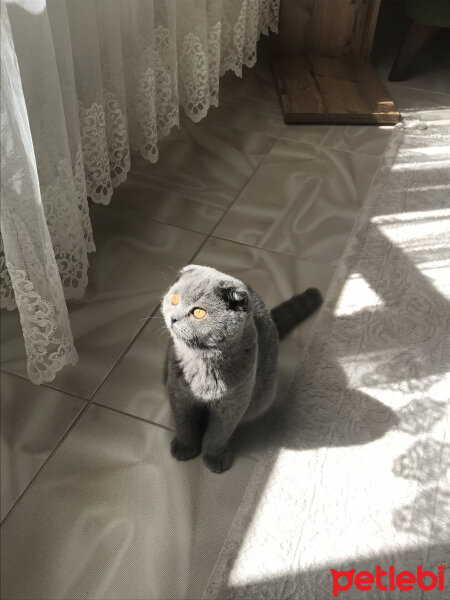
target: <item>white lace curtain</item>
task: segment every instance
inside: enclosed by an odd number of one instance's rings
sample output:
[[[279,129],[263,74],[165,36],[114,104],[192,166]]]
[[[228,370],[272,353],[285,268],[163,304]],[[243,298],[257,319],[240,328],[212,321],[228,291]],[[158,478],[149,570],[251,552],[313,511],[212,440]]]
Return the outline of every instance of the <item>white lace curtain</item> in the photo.
[[[29,378],[35,383],[50,382],[65,364],[75,364],[78,359],[72,337],[65,299],[82,296],[87,284],[88,256],[95,248],[89,215],[88,199],[105,205],[110,201],[114,187],[125,180],[130,166],[130,151],[137,150],[152,163],[158,159],[158,142],[179,120],[179,106],[194,122],[203,118],[211,105],[218,106],[220,76],[231,69],[240,77],[243,65],[252,66],[256,60],[256,45],[260,34],[277,28],[279,0],[1,0],[1,244],[0,251],[1,307],[19,311],[27,356]]]

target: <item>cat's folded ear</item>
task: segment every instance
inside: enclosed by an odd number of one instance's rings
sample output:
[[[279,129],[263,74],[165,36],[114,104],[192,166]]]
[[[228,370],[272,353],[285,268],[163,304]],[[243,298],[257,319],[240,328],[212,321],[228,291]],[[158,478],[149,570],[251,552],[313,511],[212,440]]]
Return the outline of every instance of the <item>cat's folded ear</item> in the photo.
[[[182,276],[191,271],[193,271],[197,269],[198,267],[198,265],[190,264],[180,269],[180,270],[177,275],[176,280],[177,281],[179,281]]]
[[[217,294],[225,303],[229,310],[245,312],[249,310],[249,299],[247,291],[241,288],[239,288],[228,283],[223,283],[215,288]]]

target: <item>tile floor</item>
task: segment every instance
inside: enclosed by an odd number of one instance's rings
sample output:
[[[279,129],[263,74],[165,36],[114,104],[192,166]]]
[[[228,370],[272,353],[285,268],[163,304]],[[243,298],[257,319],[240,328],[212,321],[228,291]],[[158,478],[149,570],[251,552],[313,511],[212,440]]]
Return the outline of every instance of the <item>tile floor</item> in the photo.
[[[159,298],[181,266],[193,261],[217,267],[251,283],[271,305],[313,284],[325,292],[392,131],[390,127],[284,126],[268,62],[263,56],[255,68],[246,71],[242,81],[229,74],[222,80],[221,105],[197,125],[183,119],[183,126],[161,144],[160,162],[151,166],[137,156],[127,182],[116,190],[111,206],[91,208],[97,251],[91,258],[89,289],[82,300],[70,303],[71,322],[81,360],[76,368],[66,368],[49,386],[34,387],[25,378],[24,353],[16,314],[2,314],[2,597],[6,599],[115,598],[199,598],[247,485],[264,439],[264,426],[248,429],[235,440],[239,454],[231,471],[219,476],[209,473],[200,459],[178,464],[168,454],[173,425],[160,378],[167,337],[157,310]],[[432,110],[450,106],[450,69],[444,62],[401,84],[388,85],[401,110]],[[298,361],[314,322],[312,318],[283,343],[280,360],[281,396]],[[375,47],[376,64],[385,78],[392,52],[379,37]],[[390,7],[381,16],[390,28]]]

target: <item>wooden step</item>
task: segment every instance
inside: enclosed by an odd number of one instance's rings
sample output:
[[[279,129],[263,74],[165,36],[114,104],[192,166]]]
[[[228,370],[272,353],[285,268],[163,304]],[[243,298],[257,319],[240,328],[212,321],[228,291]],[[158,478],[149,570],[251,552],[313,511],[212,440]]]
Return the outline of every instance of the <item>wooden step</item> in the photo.
[[[286,123],[315,123],[392,125],[399,121],[399,112],[369,61],[349,55],[334,57],[306,54],[297,54],[278,57],[274,63],[276,79]]]

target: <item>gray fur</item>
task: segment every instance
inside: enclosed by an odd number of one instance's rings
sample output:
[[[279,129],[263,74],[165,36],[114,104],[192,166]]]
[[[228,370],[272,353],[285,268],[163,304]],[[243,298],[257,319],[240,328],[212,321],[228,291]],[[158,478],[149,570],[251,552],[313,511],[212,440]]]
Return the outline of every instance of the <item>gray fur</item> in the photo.
[[[269,408],[275,399],[279,332],[276,325],[260,296],[248,286],[239,280],[209,267],[190,265],[180,271],[179,277],[163,298],[161,307],[166,325],[172,337],[167,353],[164,376],[176,425],[176,435],[171,444],[172,455],[179,460],[187,460],[202,452],[205,464],[214,472],[221,472],[229,468],[233,458],[228,444],[238,424],[257,418]],[[191,312],[197,307],[206,310],[206,316],[198,321]],[[173,293],[179,293],[180,303],[172,306]]]

